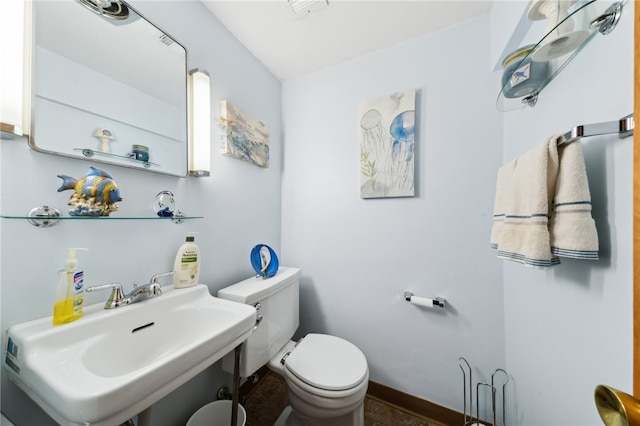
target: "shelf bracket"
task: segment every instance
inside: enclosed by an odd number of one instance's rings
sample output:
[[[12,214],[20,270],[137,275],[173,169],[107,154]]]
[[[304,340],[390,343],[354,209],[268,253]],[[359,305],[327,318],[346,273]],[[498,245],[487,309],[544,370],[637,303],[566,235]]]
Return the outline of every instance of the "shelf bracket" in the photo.
[[[28,214],[28,219],[29,223],[37,227],[44,227],[42,228],[51,227],[57,225],[60,221],[61,212],[58,209],[44,205],[31,209]]]
[[[522,99],[522,103],[530,107],[534,107],[536,105],[538,98],[538,91],[534,91],[534,92],[527,96]]]
[[[612,32],[617,25],[620,19],[622,12],[623,7],[622,2],[618,2],[613,4],[606,10],[604,14],[593,20],[590,25],[592,29],[597,29],[601,34],[606,35]]]

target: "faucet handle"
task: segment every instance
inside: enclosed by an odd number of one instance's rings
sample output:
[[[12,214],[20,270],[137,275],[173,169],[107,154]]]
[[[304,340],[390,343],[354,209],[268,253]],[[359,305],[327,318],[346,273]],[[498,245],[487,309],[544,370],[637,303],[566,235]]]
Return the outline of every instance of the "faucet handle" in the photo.
[[[151,277],[150,283],[155,284],[153,283],[158,283],[157,279],[163,277],[172,275],[176,272],[172,271],[167,272],[158,274],[157,274]]]
[[[84,290],[90,292],[108,289],[112,289],[111,295],[105,304],[105,309],[112,309],[128,303],[128,301],[125,297],[122,287],[121,283],[111,283],[107,284],[89,287]]]

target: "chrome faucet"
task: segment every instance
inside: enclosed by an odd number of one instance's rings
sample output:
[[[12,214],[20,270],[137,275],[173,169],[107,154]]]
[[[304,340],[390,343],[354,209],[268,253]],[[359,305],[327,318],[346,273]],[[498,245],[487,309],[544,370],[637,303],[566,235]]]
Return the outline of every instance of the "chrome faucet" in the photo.
[[[149,283],[140,286],[135,283],[132,291],[125,295],[120,283],[112,283],[89,287],[84,290],[90,292],[107,289],[112,289],[112,292],[109,298],[105,304],[105,309],[112,309],[131,304],[144,300],[156,297],[162,295],[161,285],[158,282],[158,278],[173,275],[174,271],[154,275],[151,279]]]

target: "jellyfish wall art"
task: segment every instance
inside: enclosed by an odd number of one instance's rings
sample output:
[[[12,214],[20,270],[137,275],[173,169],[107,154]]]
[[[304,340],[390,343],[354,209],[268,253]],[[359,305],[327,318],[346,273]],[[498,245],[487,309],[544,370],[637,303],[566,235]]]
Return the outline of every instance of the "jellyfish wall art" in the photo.
[[[409,90],[365,102],[361,105],[360,118],[360,190],[361,198],[405,197],[414,196],[414,150],[415,118],[415,90]]]

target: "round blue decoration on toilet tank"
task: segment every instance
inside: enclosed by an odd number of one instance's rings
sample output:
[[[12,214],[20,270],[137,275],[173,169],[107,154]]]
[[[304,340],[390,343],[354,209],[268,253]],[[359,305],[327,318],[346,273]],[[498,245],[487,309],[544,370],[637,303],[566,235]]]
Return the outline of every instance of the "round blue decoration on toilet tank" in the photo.
[[[251,263],[253,268],[258,275],[264,278],[270,278],[277,274],[279,263],[277,255],[268,245],[262,244],[258,244],[252,249],[250,257]]]

